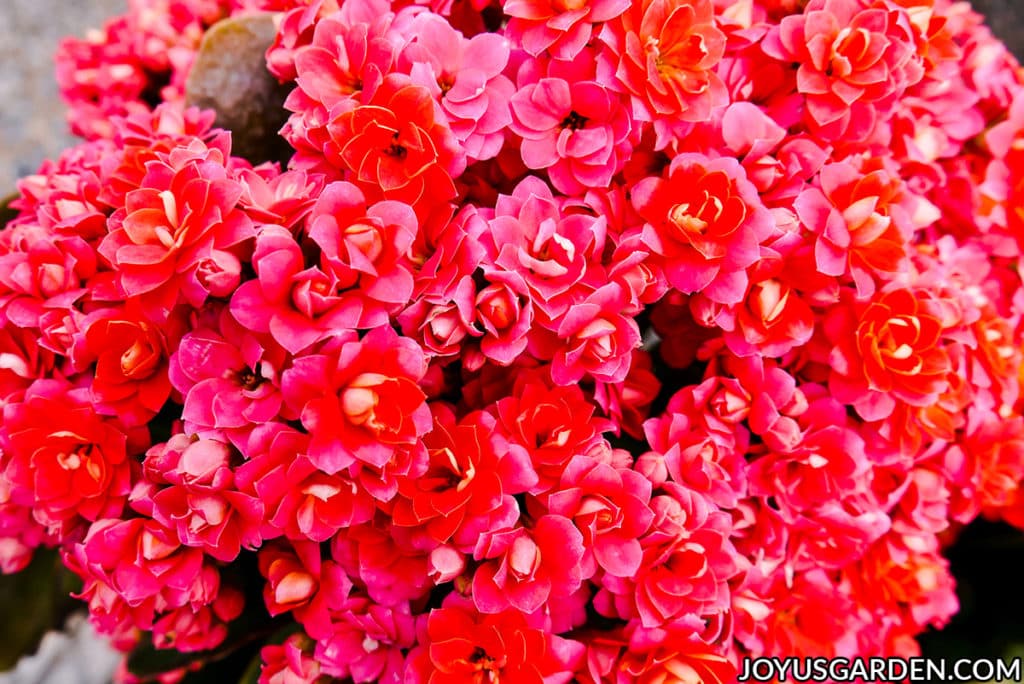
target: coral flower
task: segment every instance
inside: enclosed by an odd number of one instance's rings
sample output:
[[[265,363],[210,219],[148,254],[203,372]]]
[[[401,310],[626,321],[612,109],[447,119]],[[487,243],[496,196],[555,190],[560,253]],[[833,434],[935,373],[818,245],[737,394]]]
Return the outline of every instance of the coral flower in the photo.
[[[746,271],[760,256],[759,245],[771,235],[775,226],[774,219],[762,203],[740,164],[731,158],[711,159],[702,155],[686,153],[675,156],[665,178],[649,177],[639,182],[632,190],[632,204],[647,223],[644,232],[645,241],[664,259],[663,266],[669,283],[684,293],[702,292],[708,299],[723,304],[736,304],[743,300],[749,280]]]
[[[855,0],[812,0],[801,13],[787,17],[765,37],[764,51],[775,59],[800,65],[797,74],[797,90],[806,96],[808,118],[818,130],[836,139],[849,130],[849,135],[859,138],[871,132],[877,120],[889,114],[895,102],[905,89],[921,80],[924,70],[921,58],[917,55],[906,10],[873,5]]]
[[[950,376],[954,369],[949,353],[942,342],[950,320],[942,302],[919,290],[897,289],[884,294],[872,302],[838,310],[826,326],[828,336],[836,346],[830,358],[833,367],[828,386],[841,401],[853,404],[862,417],[869,421],[890,415],[898,401],[914,406],[930,406],[950,385]]]
[[[817,235],[815,254],[817,269],[826,276],[851,276],[861,296],[869,296],[875,290],[875,283],[890,280],[902,269],[906,268],[906,243],[917,225],[928,224],[937,217],[909,193],[902,182],[884,169],[859,169],[846,161],[825,166],[819,174],[821,189],[808,188],[795,200],[795,207],[802,222]]]
[[[725,86],[714,70],[725,51],[726,37],[716,26],[712,0],[643,0],[632,3],[631,8],[617,19],[606,23],[600,35],[608,50],[599,59],[599,80],[604,83],[616,82],[633,97],[635,119],[654,121],[658,137],[656,148],[664,148],[682,122],[706,121],[714,108],[727,104],[728,96]]]

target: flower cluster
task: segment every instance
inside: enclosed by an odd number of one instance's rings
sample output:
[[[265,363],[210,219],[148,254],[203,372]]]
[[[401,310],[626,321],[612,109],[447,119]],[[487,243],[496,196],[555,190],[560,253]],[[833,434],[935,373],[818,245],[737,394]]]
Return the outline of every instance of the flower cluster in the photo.
[[[263,648],[262,681],[610,683],[730,681],[742,657],[770,655],[912,656],[919,632],[944,625],[958,608],[943,548],[958,527],[983,514],[1024,526],[1024,422],[1021,395],[1024,221],[1024,76],[967,5],[946,0],[247,0],[133,0],[129,12],[89,39],[64,42],[57,69],[74,130],[88,139],[20,182],[15,216],[0,236],[0,569],[20,570],[38,546],[58,547],[81,582],[94,624],[125,650],[143,642],[211,658],[245,610],[292,631]],[[283,135],[295,152],[285,168],[232,156],[230,134],[212,127],[214,113],[184,108],[181,88],[205,30],[222,16],[271,10],[279,28],[266,65],[290,91]]]

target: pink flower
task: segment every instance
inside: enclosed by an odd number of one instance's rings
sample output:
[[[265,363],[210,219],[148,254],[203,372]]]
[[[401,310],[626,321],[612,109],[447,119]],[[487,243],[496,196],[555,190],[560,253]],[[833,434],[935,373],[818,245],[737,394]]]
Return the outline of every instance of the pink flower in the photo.
[[[623,381],[628,373],[633,351],[641,345],[641,336],[635,319],[621,314],[626,307],[624,292],[619,285],[612,283],[597,290],[580,303],[573,306],[564,314],[557,332],[559,340],[554,348],[551,369],[552,379],[559,385],[571,384],[588,375],[599,381],[613,383]]]
[[[186,606],[177,608],[158,618],[153,625],[152,638],[155,648],[174,649],[182,653],[186,653],[211,650],[222,644],[229,634],[227,624],[239,617],[244,607],[244,596],[241,591],[233,587],[222,585],[215,599],[208,605],[198,607]]]
[[[337,288],[359,287],[359,294],[387,305],[404,305],[411,299],[413,288],[412,265],[409,258],[410,250],[418,231],[416,215],[408,205],[393,201],[378,202],[368,207],[360,190],[350,183],[336,182],[328,185],[319,196],[308,220],[310,238],[321,248],[323,268],[337,279]]]
[[[331,632],[318,638],[315,655],[326,673],[336,678],[347,678],[356,683],[379,682],[400,682],[405,663],[404,651],[415,644],[415,621],[407,606],[399,607],[380,606],[364,598],[352,598],[332,613]]]
[[[773,498],[784,517],[792,519],[807,510],[828,502],[842,499],[846,493],[869,487],[865,477],[871,466],[865,455],[863,441],[852,427],[848,425],[845,407],[832,399],[822,397],[812,403],[799,420],[804,431],[800,441],[791,451],[766,453],[752,462],[749,472],[751,494]]]
[[[273,543],[262,546],[258,553],[259,572],[267,580],[263,593],[268,612],[275,617],[291,610],[297,621],[306,626],[307,631],[319,634],[329,632],[330,606],[346,599],[352,589],[352,583],[338,565],[331,560],[321,560],[319,544],[307,541],[294,541],[289,544]]]
[[[426,87],[440,103],[451,129],[471,160],[491,159],[497,155],[505,140],[504,130],[511,121],[508,102],[515,92],[514,84],[502,74],[509,60],[509,46],[506,39],[496,34],[482,33],[467,39],[451,26],[447,20],[436,14],[426,12],[416,16],[408,30],[414,37],[402,54],[400,62],[410,62],[408,70],[414,83]]]
[[[365,490],[343,474],[327,474],[317,469],[305,455],[298,455],[292,462],[282,464],[286,470],[279,481],[277,491],[266,491],[262,494],[276,505],[269,511],[271,524],[281,530],[289,539],[300,540],[309,539],[321,542],[326,541],[340,530],[372,519],[375,509],[374,500]]]
[[[527,177],[517,185],[512,194],[499,196],[487,233],[480,238],[495,268],[519,274],[529,287],[536,311],[544,316],[539,321],[546,326],[557,330],[556,321],[574,301],[577,289],[587,293],[601,284],[603,273],[592,264],[605,245],[606,219],[585,214],[565,212],[562,203],[555,198],[547,185],[535,177]]]
[[[546,51],[557,59],[572,60],[582,51],[592,36],[595,25],[610,21],[629,9],[629,3],[625,0],[576,0],[568,2],[564,0],[505,0],[502,8],[505,14],[510,17],[506,30],[506,36],[516,41],[531,55],[535,57]]]
[[[749,434],[742,424],[750,415],[750,396],[735,379],[709,378],[699,385],[682,389],[671,397],[662,415],[650,419],[644,425],[644,434],[653,451],[638,458],[636,468],[659,485],[666,477],[705,496],[713,503],[724,508],[732,508],[746,492],[747,478],[745,457],[750,441]]]
[[[282,410],[282,399],[280,391],[280,370],[284,363],[284,351],[261,340],[237,323],[225,309],[217,316],[216,330],[198,326],[182,338],[171,360],[169,375],[171,381],[184,398],[182,416],[187,432],[204,433],[223,431],[234,442],[243,445],[248,435],[242,429],[274,420]]]
[[[290,635],[282,644],[268,644],[259,651],[262,662],[259,684],[307,684],[322,677],[321,665],[313,656],[311,640],[302,633]]]
[[[257,239],[253,262],[257,277],[242,284],[231,297],[230,312],[241,325],[258,333],[267,333],[288,352],[295,354],[328,337],[337,331],[376,324],[383,321],[386,314],[383,310],[363,312],[363,301],[358,292],[350,290],[334,275],[316,266],[306,267],[304,254],[291,232],[279,226],[264,226]]]
[[[567,465],[558,488],[546,499],[549,513],[570,519],[583,534],[584,552],[582,563],[584,577],[592,577],[597,571],[598,566],[606,572],[619,577],[631,577],[639,570],[642,558],[642,551],[639,539],[645,534],[654,515],[646,505],[650,498],[651,482],[638,473],[627,470],[619,470],[584,456],[576,456]]]
[[[202,278],[201,268],[205,260],[216,258],[216,252],[228,251],[254,234],[251,221],[237,206],[243,188],[229,177],[225,167],[226,161],[219,150],[208,148],[197,140],[189,147],[178,147],[158,162],[149,164],[141,188],[127,194],[125,209],[111,220],[111,231],[100,245],[99,251],[118,271],[120,284],[127,296],[139,296],[145,314],[156,323],[164,322],[181,297],[192,307],[199,307],[211,292],[211,285]],[[224,296],[227,292],[217,291],[215,296]]]
[[[632,149],[631,135],[633,128],[629,112],[619,95],[600,82],[593,80],[585,59],[564,66],[552,64],[543,76],[537,75],[524,85],[521,74],[519,90],[511,97],[512,122],[509,129],[523,138],[520,149],[524,163],[530,169],[545,169],[556,189],[566,194],[581,194],[591,187],[606,187],[614,175],[622,169]]]
[[[31,506],[16,503],[12,499],[14,485],[0,472],[0,574],[12,574],[23,570],[32,561],[34,550],[48,540],[45,528],[33,519]]]
[[[0,303],[7,319],[20,327],[42,327],[41,319],[47,310],[58,309],[68,310],[88,292],[88,281],[98,272],[97,255],[90,245],[79,237],[56,237],[50,232],[32,224],[11,227],[12,236],[4,236],[12,248],[0,255]]]
[[[671,483],[662,486],[666,493],[652,498],[650,505],[655,515],[651,529],[641,541],[643,556],[640,569],[633,579],[619,579],[607,574],[601,582],[616,598],[622,616],[638,616],[645,627],[659,627],[686,615],[713,616],[728,610],[730,606],[729,581],[743,571],[746,561],[739,556],[729,539],[730,521],[727,514],[719,510],[701,495]]]
[[[531,529],[519,528],[483,534],[477,543],[473,558],[484,561],[473,575],[473,599],[476,606],[482,613],[499,613],[510,606],[528,614],[534,612],[547,602],[550,596],[566,596],[578,589],[582,581],[581,561],[584,553],[583,535],[567,518],[555,515],[545,515],[538,519]]]
[[[489,284],[476,294],[475,309],[476,319],[484,331],[479,342],[481,354],[492,362],[507,366],[514,362],[526,349],[533,318],[533,306],[525,280],[517,273],[496,271],[488,275]]]
[[[423,393],[417,384],[426,372],[426,359],[421,349],[411,339],[399,338],[389,326],[373,330],[361,340],[342,338],[331,355],[318,354],[300,358],[283,374],[283,388],[286,401],[293,409],[300,412],[303,425],[312,436],[308,454],[311,462],[330,475],[358,461],[380,468],[394,458],[397,451],[421,448],[420,438],[431,429],[430,413]]]
[[[331,540],[331,557],[343,567],[349,576],[361,580],[370,599],[381,605],[394,607],[416,602],[424,598],[436,584],[429,575],[429,558],[427,554],[412,548],[407,544],[403,534],[393,526],[386,527],[383,522],[386,516],[380,515],[376,519],[349,528]]]
[[[358,17],[358,9],[346,7],[347,11],[330,14],[315,22],[310,43],[294,49],[294,79],[299,90],[307,97],[321,104],[328,110],[341,101],[357,96],[366,88],[372,92],[391,69],[396,56],[397,42],[388,32],[393,16],[386,8],[386,3],[366,3],[366,14],[377,12],[375,17]],[[285,21],[283,36],[287,36],[294,19],[309,21],[300,13],[292,13]],[[294,106],[294,93],[290,99],[289,106]]]
[[[550,379],[543,379],[542,371],[522,375],[513,392],[496,402],[492,410],[499,419],[502,431],[510,443],[526,449],[539,480],[529,493],[538,494],[549,490],[558,483],[566,466],[574,456],[598,450],[605,442],[601,433],[610,429],[610,424],[595,415],[596,409],[578,386],[552,387]]]
[[[243,193],[238,203],[256,223],[280,225],[294,230],[302,225],[324,188],[325,181],[323,176],[297,170],[281,172],[276,166],[267,164],[253,169],[241,169],[235,178],[243,187]]]
[[[774,220],[762,203],[739,163],[726,157],[714,159],[695,154],[680,154],[674,158],[664,178],[649,177],[639,182],[632,190],[632,203],[645,222],[644,238],[654,252],[664,258],[663,267],[669,283],[684,293],[701,292],[711,300],[723,304],[736,304],[743,300],[748,283],[747,269],[761,256],[759,247],[775,230]]]
[[[779,60],[798,64],[797,89],[806,96],[807,118],[817,131],[832,139],[845,135],[860,139],[869,135],[879,120],[883,121],[905,89],[920,81],[924,72],[921,59],[917,54],[906,9],[871,6],[859,0],[811,0],[802,13],[783,18],[778,27],[765,35],[764,52]]]
[[[243,547],[254,550],[262,540],[261,529],[264,507],[259,498],[236,490],[231,462],[236,456],[227,444],[212,440],[193,441],[184,435],[175,435],[168,443],[155,446],[147,454],[146,468],[159,473],[160,481],[153,484],[168,484],[154,491],[146,485],[133,491],[133,506],[177,533],[179,541],[188,546],[201,548],[218,560],[229,562],[237,557]]]
[[[103,633],[114,633],[126,629],[152,629],[156,619],[163,613],[187,606],[194,611],[213,602],[220,591],[220,576],[214,566],[205,560],[202,550],[181,545],[175,533],[151,519],[135,518],[129,520],[103,519],[92,524],[83,542],[72,545],[65,553],[65,563],[85,582],[80,596],[89,602],[92,622]]]

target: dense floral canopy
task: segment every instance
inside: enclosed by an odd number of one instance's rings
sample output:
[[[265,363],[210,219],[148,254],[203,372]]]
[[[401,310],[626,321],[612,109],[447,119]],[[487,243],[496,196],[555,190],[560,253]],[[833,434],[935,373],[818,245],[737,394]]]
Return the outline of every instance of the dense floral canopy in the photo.
[[[20,182],[14,217],[0,236],[0,569],[20,571],[39,547],[56,547],[81,584],[94,625],[124,651],[145,643],[210,659],[235,625],[258,613],[283,635],[262,648],[262,682],[281,684],[331,677],[355,682],[688,683],[731,681],[742,659],[760,655],[911,656],[924,629],[943,626],[959,608],[943,548],[979,514],[1024,526],[1024,423],[1021,394],[1024,222],[1024,73],[965,2],[915,0],[130,0],[128,13],[58,51],[58,79],[81,143]],[[218,20],[273,11],[278,30],[266,66],[287,89],[289,159],[260,163],[232,155],[231,133],[214,127],[215,113],[185,106],[185,83],[205,33]]]

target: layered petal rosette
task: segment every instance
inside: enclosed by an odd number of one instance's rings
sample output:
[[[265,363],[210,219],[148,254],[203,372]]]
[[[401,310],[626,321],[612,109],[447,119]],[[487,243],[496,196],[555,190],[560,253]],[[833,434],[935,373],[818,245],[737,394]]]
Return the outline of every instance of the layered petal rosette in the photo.
[[[30,385],[22,400],[4,405],[0,465],[4,465],[4,476],[12,484],[11,501],[32,508],[34,518],[49,528],[73,527],[83,520],[93,521],[103,518],[115,518],[123,513],[132,480],[130,457],[136,455],[141,435],[124,427],[116,419],[97,416],[90,406],[87,389],[76,388],[57,380],[41,379]]]
[[[163,323],[180,299],[197,308],[211,295],[221,297],[229,294],[239,284],[240,264],[231,250],[255,234],[251,220],[237,205],[243,188],[230,177],[222,153],[197,141],[190,146],[176,148],[157,162],[147,165],[141,188],[127,194],[125,207],[111,219],[111,231],[100,244],[99,251],[118,271],[120,284],[126,295],[139,297],[145,314],[156,323]],[[209,278],[208,271],[218,272],[226,267],[235,273],[235,279]]]
[[[348,107],[332,117],[327,127],[331,139],[325,148],[325,156],[330,163],[349,173],[349,178],[371,197],[400,200],[427,212],[434,203],[454,198],[456,191],[452,179],[465,170],[466,156],[431,95],[429,90],[410,81],[408,76],[390,73],[373,93],[365,96],[362,103]]]
[[[644,241],[664,259],[663,268],[670,284],[684,293],[700,292],[710,300],[723,304],[735,304],[743,300],[749,280],[746,270],[760,257],[760,245],[775,231],[775,223],[737,161],[727,158],[711,158],[694,154],[681,154],[674,158],[663,178],[647,177],[632,189],[632,203],[645,222]]]
[[[400,450],[422,449],[421,437],[431,429],[430,414],[425,395],[418,385],[426,371],[426,359],[421,349],[411,340],[398,337],[389,327],[374,329],[360,340],[351,337],[339,339],[331,354],[315,354],[299,358],[283,376],[283,389],[286,402],[300,413],[302,423],[312,436],[308,456],[317,467],[331,475],[357,461],[380,468],[392,460]]]

